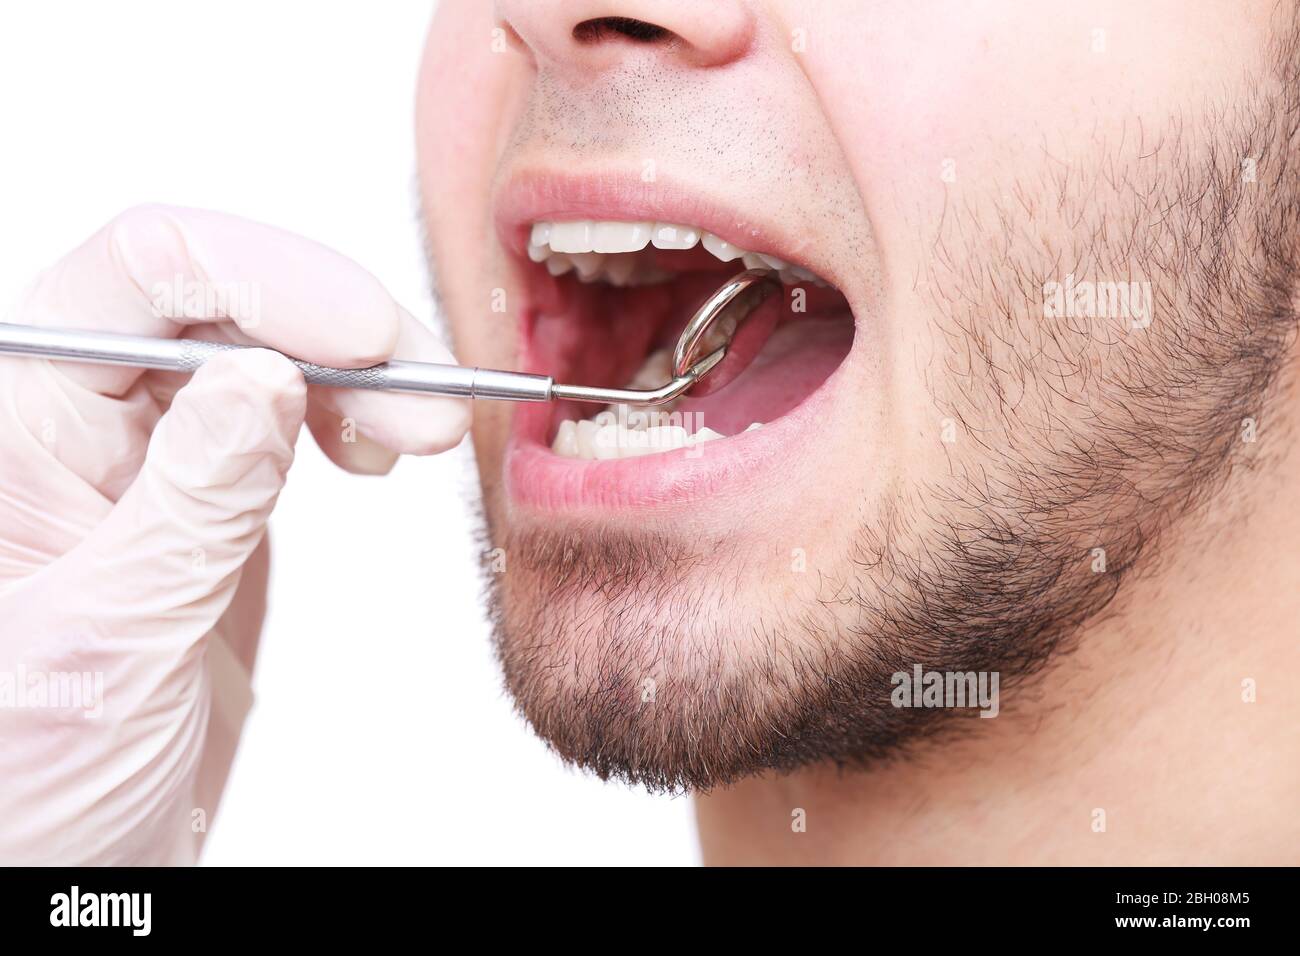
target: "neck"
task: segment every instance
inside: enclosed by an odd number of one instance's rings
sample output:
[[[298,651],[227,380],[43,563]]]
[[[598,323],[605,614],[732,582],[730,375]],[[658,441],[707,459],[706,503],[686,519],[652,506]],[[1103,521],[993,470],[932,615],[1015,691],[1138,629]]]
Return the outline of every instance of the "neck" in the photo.
[[[1300,698],[1290,683],[1300,670],[1295,624],[1300,615],[1300,458],[1289,412],[1300,407],[1300,394],[1290,383],[1259,422],[1255,447],[1242,456],[1259,467],[1237,469],[1207,508],[1187,517],[1163,542],[1159,559],[1124,582],[1117,599],[1079,637],[1076,649],[1034,681],[1003,689],[997,718],[970,721],[972,732],[923,746],[897,762],[859,772],[818,765],[789,775],[765,775],[697,799],[697,815],[706,864],[1004,864],[1152,865],[1293,863],[1300,827],[1292,811],[1300,786]],[[803,810],[804,831],[795,827],[796,810]]]

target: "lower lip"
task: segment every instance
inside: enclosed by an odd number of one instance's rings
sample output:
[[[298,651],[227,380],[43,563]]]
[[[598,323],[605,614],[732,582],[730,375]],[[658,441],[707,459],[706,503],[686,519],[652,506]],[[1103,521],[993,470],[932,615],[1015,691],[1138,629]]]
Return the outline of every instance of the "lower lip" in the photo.
[[[778,481],[805,444],[817,441],[846,361],[795,409],[759,429],[690,448],[641,457],[601,460],[560,457],[545,443],[553,410],[549,403],[521,404],[515,410],[512,432],[506,451],[505,484],[513,504],[549,513],[563,512],[608,514],[676,506],[741,488],[751,490],[765,481]]]

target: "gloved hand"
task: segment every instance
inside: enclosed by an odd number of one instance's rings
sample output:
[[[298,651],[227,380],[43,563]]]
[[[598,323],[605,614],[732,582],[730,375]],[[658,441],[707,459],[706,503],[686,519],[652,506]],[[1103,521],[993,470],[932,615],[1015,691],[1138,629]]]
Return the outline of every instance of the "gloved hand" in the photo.
[[[294,365],[269,350],[257,349],[219,355],[193,375],[0,357],[0,864],[170,864],[194,862],[218,803],[250,700],[249,685],[264,610],[267,564],[266,523],[293,458],[295,440],[305,419],[326,455],[347,470],[386,473],[399,453],[434,454],[458,444],[469,423],[467,402],[423,396],[307,388]],[[449,363],[449,353],[363,269],[330,249],[278,230],[209,211],[148,206],[121,215],[37,280],[7,322],[263,344],[321,365],[361,367],[393,357]]]

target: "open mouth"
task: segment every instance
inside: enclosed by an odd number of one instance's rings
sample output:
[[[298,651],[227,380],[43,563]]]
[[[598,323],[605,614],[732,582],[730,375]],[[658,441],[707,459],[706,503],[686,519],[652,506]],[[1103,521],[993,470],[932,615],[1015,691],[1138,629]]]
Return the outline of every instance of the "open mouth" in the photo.
[[[696,227],[670,223],[573,220],[535,222],[530,229],[528,257],[557,279],[558,294],[567,306],[551,318],[564,325],[561,336],[536,335],[536,356],[567,381],[651,389],[672,379],[672,350],[688,318],[719,283],[745,268],[767,268],[778,273],[785,293],[762,304],[745,322],[732,349],[732,356],[754,342],[753,354],[743,354],[744,368],[727,386],[701,399],[689,393],[664,407],[611,406],[601,410],[577,403],[558,403],[548,436],[552,449],[561,456],[594,460],[664,453],[751,430],[784,415],[815,390],[845,358],[853,342],[853,317],[843,296],[813,272],[769,254],[744,250]]]
[[[552,487],[541,496],[583,500],[594,485],[645,485],[652,476],[658,488],[695,477],[748,444],[755,447],[814,397],[851,352],[855,330],[852,312],[843,294],[810,263],[758,244],[748,249],[690,222],[597,218],[553,214],[516,220],[511,244],[519,258],[529,298],[522,325],[524,364],[564,382],[614,388],[657,388],[672,378],[672,350],[689,318],[722,283],[748,268],[772,269],[783,285],[744,320],[715,375],[727,383],[711,391],[707,380],[666,406],[605,406],[559,401],[544,407],[519,409],[515,444],[528,443],[533,494],[543,469]]]

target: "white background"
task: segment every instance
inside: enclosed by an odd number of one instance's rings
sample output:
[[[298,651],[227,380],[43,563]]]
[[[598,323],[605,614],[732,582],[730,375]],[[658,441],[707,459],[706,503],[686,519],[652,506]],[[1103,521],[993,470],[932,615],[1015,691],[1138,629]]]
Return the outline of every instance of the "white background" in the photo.
[[[563,768],[514,714],[501,688],[479,600],[472,521],[465,500],[476,482],[467,446],[437,460],[404,460],[387,479],[354,478],[332,468],[304,432],[291,478],[273,518],[271,607],[255,681],[257,699],[204,857],[207,864],[444,863],[690,863],[698,859],[689,803],[600,783]],[[154,201],[214,208],[278,225],[331,245],[369,268],[416,315],[431,315],[415,215],[413,124],[415,76],[432,2],[68,2],[0,5],[0,305],[12,302],[24,284],[119,211],[137,202]]]

